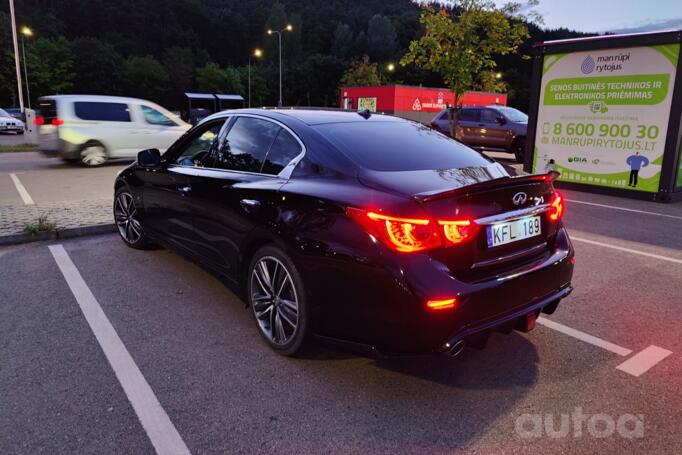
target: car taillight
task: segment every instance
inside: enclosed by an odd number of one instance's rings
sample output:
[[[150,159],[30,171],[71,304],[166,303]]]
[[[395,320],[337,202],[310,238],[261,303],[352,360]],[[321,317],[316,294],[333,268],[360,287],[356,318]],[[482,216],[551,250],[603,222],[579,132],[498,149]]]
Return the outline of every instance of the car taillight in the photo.
[[[440,247],[458,244],[472,238],[477,227],[469,220],[446,221],[442,220],[437,221],[426,218],[407,218],[395,217],[354,208],[347,208],[348,215],[362,226],[371,234],[391,249],[399,252],[412,253]]]
[[[555,192],[550,201],[550,207],[548,212],[548,216],[551,221],[556,221],[560,220],[563,216],[564,212],[564,198],[560,193],[555,191]]]
[[[52,119],[51,124],[54,126],[60,126],[64,124],[64,121],[61,119],[56,117]]]
[[[473,224],[470,220],[446,221],[439,221],[437,223],[443,227],[443,233],[446,242],[453,245],[461,243],[473,237],[478,225]]]
[[[34,118],[33,123],[36,125],[43,125],[44,123],[44,118],[42,115],[38,115]]]

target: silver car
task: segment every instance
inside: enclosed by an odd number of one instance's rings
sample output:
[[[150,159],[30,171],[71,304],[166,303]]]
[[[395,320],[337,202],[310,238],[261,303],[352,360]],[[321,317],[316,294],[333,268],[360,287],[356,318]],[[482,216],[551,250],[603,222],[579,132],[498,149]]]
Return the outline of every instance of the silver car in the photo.
[[[0,132],[13,132],[17,134],[23,134],[25,129],[25,124],[21,120],[14,117],[4,110],[0,108]]]

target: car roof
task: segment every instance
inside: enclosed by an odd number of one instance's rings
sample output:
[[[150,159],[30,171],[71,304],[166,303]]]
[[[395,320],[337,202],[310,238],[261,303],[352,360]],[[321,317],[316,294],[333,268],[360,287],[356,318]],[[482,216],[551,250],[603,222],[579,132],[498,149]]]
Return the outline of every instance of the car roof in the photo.
[[[270,118],[277,120],[284,120],[284,117],[290,117],[308,125],[315,125],[331,123],[372,122],[401,122],[406,120],[395,117],[372,112],[368,119],[354,111],[311,109],[236,109],[223,111],[214,114],[203,120],[217,118],[224,115],[247,114],[257,115]]]

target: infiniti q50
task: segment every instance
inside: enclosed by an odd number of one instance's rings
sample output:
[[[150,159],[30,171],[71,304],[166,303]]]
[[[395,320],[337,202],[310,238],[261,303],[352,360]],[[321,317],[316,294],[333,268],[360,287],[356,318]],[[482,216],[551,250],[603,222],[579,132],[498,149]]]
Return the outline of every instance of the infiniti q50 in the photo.
[[[205,119],[179,139],[162,155],[155,149],[140,151],[138,161],[123,171],[115,182],[114,216],[121,238],[129,247],[142,248],[157,243],[180,252],[241,290],[264,341],[281,354],[295,354],[308,338],[315,337],[387,354],[443,352],[455,355],[466,345],[483,347],[492,331],[531,330],[539,313],[552,313],[572,289],[573,249],[562,220],[564,199],[553,187],[554,174],[511,177],[501,165],[438,132],[417,123],[378,114],[331,111],[285,110],[239,110],[217,113]]]

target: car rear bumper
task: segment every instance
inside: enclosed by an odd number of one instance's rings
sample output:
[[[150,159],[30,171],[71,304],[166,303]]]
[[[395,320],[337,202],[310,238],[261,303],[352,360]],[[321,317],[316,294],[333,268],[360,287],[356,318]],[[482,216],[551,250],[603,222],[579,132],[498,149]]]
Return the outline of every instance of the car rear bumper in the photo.
[[[571,292],[574,251],[564,228],[560,228],[545,252],[505,271],[481,279],[468,281],[454,277],[446,265],[426,255],[403,255],[380,251],[377,256],[356,254],[353,265],[346,255],[344,262],[334,262],[324,266],[324,276],[320,275],[320,260],[315,261],[317,269],[303,272],[316,278],[311,285],[316,314],[321,321],[315,333],[331,338],[345,340],[364,345],[384,354],[414,354],[441,352],[461,340],[508,325],[515,326],[515,320],[540,311],[553,312],[557,303]],[[456,298],[456,307],[440,310],[427,309],[426,300],[437,298]]]

